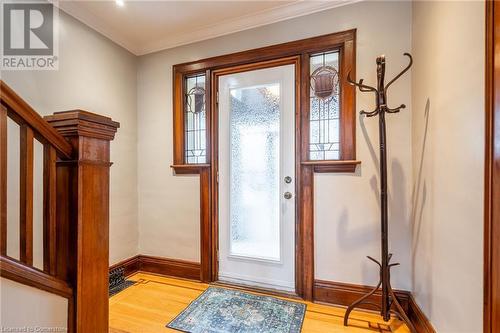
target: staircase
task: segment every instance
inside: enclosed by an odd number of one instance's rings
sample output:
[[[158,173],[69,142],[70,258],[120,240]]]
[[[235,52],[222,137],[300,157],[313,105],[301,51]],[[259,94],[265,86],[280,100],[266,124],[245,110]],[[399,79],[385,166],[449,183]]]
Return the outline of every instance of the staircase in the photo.
[[[61,296],[68,299],[68,332],[86,333],[93,332],[108,332],[109,203],[110,144],[120,124],[106,117],[80,110],[59,112],[43,118],[6,84],[0,80],[0,275],[5,278]],[[8,189],[7,185],[8,145],[7,140],[8,118],[19,125],[19,229],[19,240],[8,239],[7,206]],[[33,223],[34,159],[34,147],[35,139],[43,145],[43,269],[33,266],[34,251],[33,247],[34,233]],[[19,254],[16,258],[8,252],[8,244],[11,240],[19,244]]]

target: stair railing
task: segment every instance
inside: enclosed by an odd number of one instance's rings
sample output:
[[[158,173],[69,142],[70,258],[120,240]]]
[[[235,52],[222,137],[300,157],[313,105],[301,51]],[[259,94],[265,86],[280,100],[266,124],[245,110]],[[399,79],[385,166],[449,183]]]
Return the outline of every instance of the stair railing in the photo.
[[[5,278],[68,298],[68,332],[86,333],[91,332],[108,332],[109,202],[110,142],[114,139],[119,124],[106,117],[80,110],[61,112],[43,118],[5,83],[0,80],[0,275]],[[8,118],[19,125],[19,204],[19,258],[13,258],[8,252],[7,194],[7,153],[9,146],[7,142]],[[33,233],[34,143],[35,139],[43,145],[43,270],[33,266]]]

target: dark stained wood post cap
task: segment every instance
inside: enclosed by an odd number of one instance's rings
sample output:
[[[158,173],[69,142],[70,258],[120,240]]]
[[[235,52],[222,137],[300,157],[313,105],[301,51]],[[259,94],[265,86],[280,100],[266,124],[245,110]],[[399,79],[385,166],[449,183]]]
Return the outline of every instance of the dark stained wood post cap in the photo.
[[[43,118],[49,123],[62,135],[66,137],[82,136],[101,139],[110,141],[114,139],[115,134],[120,125],[119,123],[112,120],[111,118],[82,110],[71,110],[69,111],[57,112],[52,115],[46,116]]]

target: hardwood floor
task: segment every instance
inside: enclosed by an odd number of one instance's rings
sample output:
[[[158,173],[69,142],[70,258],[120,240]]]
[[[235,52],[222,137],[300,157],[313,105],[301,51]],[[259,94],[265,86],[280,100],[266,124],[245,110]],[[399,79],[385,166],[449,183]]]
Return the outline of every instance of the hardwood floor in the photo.
[[[143,273],[138,273],[128,278],[137,282],[132,286],[110,298],[109,303],[110,307],[109,316],[110,333],[134,333],[179,332],[164,327],[169,322],[183,310],[208,287],[208,284],[185,280],[171,278]],[[343,319],[344,309],[326,305],[305,302],[307,307],[302,333],[367,333],[371,332],[388,333],[406,333],[410,331],[397,318],[386,323],[376,314],[368,312],[352,312],[349,327],[343,327]]]

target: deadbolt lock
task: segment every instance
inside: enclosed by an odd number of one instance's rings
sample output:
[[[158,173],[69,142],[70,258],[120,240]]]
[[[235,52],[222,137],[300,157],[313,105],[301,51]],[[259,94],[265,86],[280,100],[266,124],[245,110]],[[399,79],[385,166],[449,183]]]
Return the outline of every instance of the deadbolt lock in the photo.
[[[286,176],[284,179],[285,183],[290,184],[292,182],[292,178],[290,176]]]

